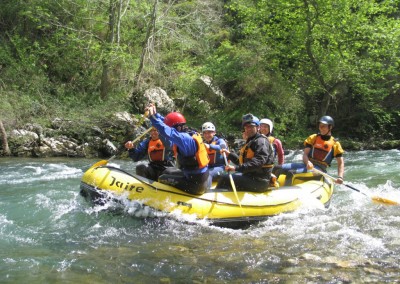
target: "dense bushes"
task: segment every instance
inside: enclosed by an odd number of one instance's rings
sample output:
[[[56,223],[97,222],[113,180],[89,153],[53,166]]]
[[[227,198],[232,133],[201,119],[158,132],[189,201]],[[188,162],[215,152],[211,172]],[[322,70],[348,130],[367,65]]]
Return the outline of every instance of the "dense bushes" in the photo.
[[[60,1],[38,0],[25,2],[5,0],[0,13],[0,90],[1,94],[0,117],[7,127],[32,120],[47,123],[55,116],[74,119],[96,120],[111,112],[125,110],[141,113],[140,106],[130,105],[132,93],[138,96],[149,87],[161,87],[176,101],[177,105],[197,127],[205,120],[215,121],[222,132],[238,134],[241,114],[251,112],[260,117],[268,117],[274,120],[276,133],[284,141],[294,145],[315,128],[316,119],[322,114],[331,114],[337,123],[334,134],[363,142],[371,137],[400,140],[398,103],[400,80],[398,75],[400,35],[398,1],[375,1],[319,0],[310,2],[306,0],[248,1],[231,0],[227,1],[196,0],[188,1],[108,1],[64,0]],[[211,109],[199,103],[205,96],[195,83],[203,75],[209,75],[227,98]]]

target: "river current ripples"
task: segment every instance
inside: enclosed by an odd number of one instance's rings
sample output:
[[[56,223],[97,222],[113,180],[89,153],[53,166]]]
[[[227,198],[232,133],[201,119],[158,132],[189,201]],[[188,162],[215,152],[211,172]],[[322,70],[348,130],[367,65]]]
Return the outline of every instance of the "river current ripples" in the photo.
[[[192,220],[192,216],[175,216],[168,218],[157,212],[138,210],[137,204],[126,202],[121,210],[114,210],[112,203],[101,207],[91,207],[79,193],[80,180],[85,170],[99,160],[75,159],[39,159],[1,158],[0,166],[0,283],[150,283],[370,283],[400,283],[400,207],[373,203],[370,197],[344,186],[337,186],[330,206],[327,210],[316,203],[292,213],[278,215],[248,229],[236,230],[209,226],[205,220],[189,225],[185,220]],[[345,179],[347,184],[361,190],[368,195],[376,195],[400,202],[400,178],[399,174],[400,150],[347,152],[345,158]],[[129,161],[112,160],[112,164],[132,173],[135,165]],[[286,159],[297,161],[301,159],[300,153],[291,152]],[[336,176],[336,162],[328,173]]]

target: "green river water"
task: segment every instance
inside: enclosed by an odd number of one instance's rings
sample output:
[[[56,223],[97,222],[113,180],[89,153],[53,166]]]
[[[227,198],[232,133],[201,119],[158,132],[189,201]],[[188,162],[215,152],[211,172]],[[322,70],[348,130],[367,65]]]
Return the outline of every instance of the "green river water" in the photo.
[[[344,186],[337,186],[330,206],[327,210],[317,204],[294,212],[273,217],[243,231],[210,226],[204,221],[193,224],[182,222],[183,215],[172,218],[139,218],[134,216],[129,208],[118,214],[89,205],[79,194],[80,179],[84,171],[99,160],[75,159],[36,159],[0,158],[0,283],[238,283],[400,283],[400,207],[372,203],[370,198]],[[370,194],[374,194],[400,202],[400,178],[399,174],[400,150],[347,152],[345,158],[345,179],[347,183]],[[129,161],[112,160],[112,164],[133,172],[134,164]],[[298,153],[287,156],[287,160],[301,160]],[[336,175],[336,163],[328,173]]]

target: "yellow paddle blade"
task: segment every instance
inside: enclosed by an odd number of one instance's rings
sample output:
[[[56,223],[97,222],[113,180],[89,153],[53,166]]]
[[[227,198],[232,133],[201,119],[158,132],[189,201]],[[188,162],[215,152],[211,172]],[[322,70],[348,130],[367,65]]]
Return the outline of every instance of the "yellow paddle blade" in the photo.
[[[90,167],[90,169],[95,168],[106,165],[108,162],[108,160],[102,160],[98,162],[97,162]]]
[[[388,205],[400,205],[400,203],[397,202],[392,200],[377,196],[373,196],[371,197],[374,202],[378,203],[382,203]]]

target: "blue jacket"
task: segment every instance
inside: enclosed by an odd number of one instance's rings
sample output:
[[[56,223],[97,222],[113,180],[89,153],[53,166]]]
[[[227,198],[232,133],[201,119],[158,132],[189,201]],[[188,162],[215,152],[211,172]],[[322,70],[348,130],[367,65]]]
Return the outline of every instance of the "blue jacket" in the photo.
[[[146,138],[146,139],[139,143],[136,148],[130,149],[128,151],[129,157],[134,161],[136,162],[141,160],[145,158],[146,156],[148,159],[148,150],[149,142],[152,138]],[[172,145],[168,139],[166,139],[160,135],[160,137],[159,137],[163,144],[167,152],[166,155],[166,162],[174,160],[172,148]]]
[[[157,113],[149,118],[153,126],[157,129],[160,134],[160,136],[165,138],[171,142],[171,143],[176,145],[179,149],[179,153],[183,155],[184,157],[188,157],[195,156],[197,151],[197,146],[196,141],[192,138],[190,134],[186,132],[179,132],[174,128],[167,126],[164,122],[164,117]],[[183,170],[185,174],[198,174],[206,172],[208,170],[208,166],[201,169],[189,170]]]

